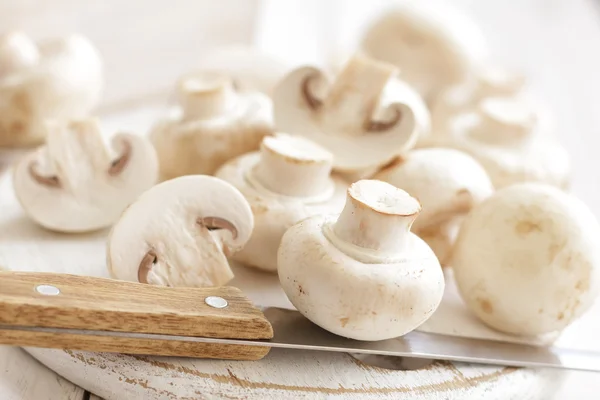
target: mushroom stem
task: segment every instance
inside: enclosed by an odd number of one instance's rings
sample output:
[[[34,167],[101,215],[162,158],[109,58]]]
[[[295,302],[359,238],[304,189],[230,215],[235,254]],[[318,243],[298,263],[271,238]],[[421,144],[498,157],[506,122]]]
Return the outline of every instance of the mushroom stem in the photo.
[[[481,70],[478,76],[478,81],[479,85],[478,90],[479,95],[478,98],[482,98],[491,93],[493,93],[498,96],[511,96],[523,89],[526,83],[526,79],[524,75],[501,68],[490,66]]]
[[[251,177],[261,186],[272,192],[293,197],[308,197],[319,196],[329,192],[333,188],[330,176],[333,160],[333,155],[315,143],[301,137],[284,134],[264,138],[261,144],[260,159],[251,172]]]
[[[476,127],[472,133],[474,137],[481,140],[491,142],[500,142],[516,140],[521,140],[527,137],[537,123],[535,114],[530,106],[522,101],[505,98],[490,98],[481,102],[479,106],[481,121],[478,127]]]
[[[379,103],[379,98],[390,79],[396,75],[397,69],[391,65],[360,56],[354,56],[346,65],[333,84],[330,91],[323,104],[324,110],[324,115],[333,120],[344,121],[345,126],[362,129],[346,129],[346,133],[361,134],[365,127],[370,127],[373,114]],[[400,116],[395,114],[391,121],[391,127],[399,120]],[[385,122],[381,126],[376,123],[377,130],[389,127]]]
[[[351,185],[347,193],[346,205],[333,226],[333,232],[339,239],[364,249],[375,251],[380,254],[391,256],[401,253],[406,247],[411,227],[421,209],[419,202],[404,191],[384,182],[376,180],[361,180]]]
[[[233,80],[226,76],[219,73],[205,71],[184,77],[179,83],[179,91],[181,106],[183,110],[184,119],[188,120],[199,119],[208,119],[219,115],[227,111],[235,102],[236,94]]]

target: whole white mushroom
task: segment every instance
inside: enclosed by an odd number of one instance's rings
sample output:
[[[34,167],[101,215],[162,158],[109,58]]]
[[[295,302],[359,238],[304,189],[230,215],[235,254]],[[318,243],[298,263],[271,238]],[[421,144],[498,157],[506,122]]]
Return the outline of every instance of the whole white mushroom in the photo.
[[[362,50],[370,57],[393,64],[402,71],[402,77],[422,95],[428,103],[443,89],[468,79],[473,72],[489,58],[489,52],[486,39],[480,29],[469,16],[446,2],[416,1],[396,1],[372,22],[364,34],[361,45]]]
[[[474,207],[493,193],[494,188],[486,172],[478,162],[467,154],[454,149],[440,148],[429,148],[410,151],[374,175],[373,178],[387,182],[409,193],[420,201],[423,209],[411,230],[426,242],[435,252],[442,265],[448,265],[448,260],[457,230],[464,217]]]
[[[110,232],[107,244],[107,264],[111,276],[116,279],[166,286],[211,287],[226,285],[234,276],[226,257],[241,249],[250,237],[253,227],[253,216],[249,205],[240,192],[227,182],[211,176],[201,175],[190,175],[169,180],[154,186],[142,194],[122,215]]]
[[[596,218],[580,200],[552,186],[536,183],[522,183],[499,190],[473,210],[461,226],[452,255],[452,266],[459,291],[467,305],[483,322],[500,331],[521,335],[536,335],[562,330],[588,310],[600,291],[600,226]]]
[[[382,340],[401,336],[415,329],[432,315],[441,301],[444,289],[444,277],[438,260],[426,243],[409,231],[421,208],[419,202],[404,191],[384,182],[375,180],[360,180],[349,187],[347,194],[347,202],[341,214],[310,217],[293,226],[284,234],[278,253],[278,273],[281,284],[288,298],[299,311],[314,323],[335,334],[358,340]]]
[[[44,40],[36,43],[22,32],[11,32],[0,36],[0,147],[32,146],[43,142],[45,133],[44,124],[46,120],[66,120],[84,118],[99,101],[104,82],[102,60],[98,51],[86,37],[77,34]]]
[[[338,213],[342,210],[345,201],[347,184],[342,180],[331,175],[333,155],[315,143],[301,137],[279,133],[274,136],[264,138],[259,152],[250,153],[230,161],[217,171],[216,176],[232,184],[241,191],[251,206],[255,222],[252,236],[243,249],[233,255],[233,259],[246,265],[271,272],[277,271],[277,253],[281,239],[286,230],[301,220],[314,215]]]
[[[47,123],[47,139],[45,144],[19,159],[13,171],[13,184],[16,196],[23,209],[36,223],[50,230],[62,232],[85,232],[105,228],[113,224],[119,217],[125,208],[135,200],[139,195],[157,182],[158,176],[158,163],[155,151],[150,142],[142,136],[122,133],[115,135],[111,142],[111,146],[107,146],[100,130],[97,120],[90,118],[65,122]]]
[[[569,155],[559,142],[531,102],[519,98],[487,98],[480,103],[475,111],[459,114],[450,121],[448,135],[436,136],[434,145],[438,147],[446,147],[458,149],[474,157],[486,170],[496,189],[523,182],[537,182],[550,184],[564,189],[568,187],[571,169]]]
[[[180,176],[192,174],[214,174],[219,167],[229,160],[238,156],[258,149],[263,137],[272,133],[272,101],[264,94],[257,92],[241,92],[235,89],[232,78],[221,72],[203,70],[185,75],[177,83],[177,93],[179,104],[173,108],[168,116],[155,124],[150,133],[150,138],[158,153],[161,172],[161,179],[165,180]]]

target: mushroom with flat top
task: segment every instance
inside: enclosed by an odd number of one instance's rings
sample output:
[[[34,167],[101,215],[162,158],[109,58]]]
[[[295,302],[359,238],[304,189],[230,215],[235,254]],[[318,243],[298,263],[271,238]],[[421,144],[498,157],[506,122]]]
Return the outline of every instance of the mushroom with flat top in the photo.
[[[437,136],[434,143],[438,147],[448,147],[457,149],[467,153],[476,159],[486,170],[496,189],[523,182],[538,182],[550,184],[564,189],[568,187],[570,175],[570,158],[567,152],[560,144],[541,115],[532,103],[522,98],[487,98],[480,103],[476,110],[460,114],[450,120],[448,134]]]
[[[398,70],[394,66],[376,61],[362,56],[354,55],[331,84],[323,71],[312,67],[302,67],[293,71],[280,81],[274,91],[273,100],[275,124],[278,130],[293,135],[300,135],[322,146],[334,155],[333,167],[337,172],[356,173],[386,164],[399,154],[414,146],[418,137],[429,133],[429,112],[419,95],[398,78]]]
[[[61,123],[55,122],[46,124],[48,131],[46,144],[21,158],[15,166],[13,174],[13,183],[15,194],[23,209],[36,223],[50,230],[61,232],[83,232],[96,230],[110,226],[117,220],[124,209],[141,193],[156,183],[158,175],[158,161],[151,143],[141,136],[130,134],[118,134],[113,137],[111,148],[105,144],[96,119],[86,119]]]
[[[480,29],[469,16],[446,2],[414,1],[397,2],[382,12],[381,16],[373,20],[364,33],[360,45],[365,54],[376,59],[393,64],[401,70],[403,78],[419,92],[429,103],[441,90],[469,79],[474,70],[487,61],[489,57],[487,41]]]
[[[425,242],[409,231],[421,208],[419,202],[404,191],[384,182],[375,180],[361,180],[351,185],[347,193],[347,202],[341,214],[321,215],[308,218],[288,229],[282,239],[278,254],[278,273],[280,282],[288,298],[299,311],[314,323],[335,334],[349,338],[370,341],[394,338],[412,331],[429,318],[441,302],[445,284],[442,269],[435,255]]]
[[[100,54],[89,40],[83,36],[74,34],[63,37],[48,39],[36,43],[22,32],[10,32],[0,36],[0,147],[34,146],[43,142],[45,131],[44,126],[45,120],[64,120],[84,118],[99,101],[103,86],[103,68]]]
[[[315,143],[301,137],[278,133],[273,136],[264,138],[259,151],[247,154],[226,163],[215,175],[229,182],[239,189],[250,203],[254,216],[255,225],[251,238],[242,250],[232,255],[234,260],[248,266],[271,272],[277,271],[277,251],[282,237],[286,230],[299,221],[310,216],[322,214],[339,213],[343,208],[347,185],[342,179],[331,176],[332,162],[333,158],[332,154]]]
[[[457,286],[462,297],[472,312],[488,325],[500,331],[520,335],[538,335],[562,330],[588,310],[600,291],[600,224],[586,205],[575,197],[547,184],[533,183],[520,183],[500,190],[473,209],[462,224],[454,247],[451,261]]]
[[[462,220],[474,207],[493,193],[494,189],[489,177],[481,165],[469,155],[454,149],[442,148],[429,148],[412,150],[375,174],[372,178],[387,182],[409,193],[420,201],[423,209],[411,230],[427,243],[434,251],[443,266],[448,265],[448,259],[457,230]]]
[[[215,177],[203,175],[190,175],[162,182],[143,193],[123,214],[110,232],[107,245],[107,262],[110,275],[116,279],[166,286],[212,287],[224,285],[234,277],[226,257],[241,249],[250,237],[253,227],[253,217],[249,204],[238,190],[228,183]]]
[[[272,133],[272,101],[264,94],[257,92],[239,92],[234,88],[232,79],[224,73],[204,70],[188,74],[181,78],[177,85],[178,106],[174,107],[166,118],[155,124],[150,133],[150,137],[158,153],[162,180],[190,174],[214,174],[221,165],[233,158],[251,151],[257,150],[263,137]]]

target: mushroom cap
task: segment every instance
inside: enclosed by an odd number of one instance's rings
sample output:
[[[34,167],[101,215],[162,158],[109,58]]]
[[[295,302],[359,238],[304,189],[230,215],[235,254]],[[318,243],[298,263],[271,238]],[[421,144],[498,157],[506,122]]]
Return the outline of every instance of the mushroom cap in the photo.
[[[469,112],[458,115],[450,123],[449,134],[436,140],[436,146],[456,148],[471,155],[484,167],[496,189],[523,182],[537,182],[550,184],[564,189],[568,187],[571,170],[570,156],[553,135],[544,119],[527,103],[518,99],[498,98],[490,98],[483,101],[475,112]]]
[[[107,251],[108,267],[112,278],[168,286],[185,286],[210,287],[223,285],[233,278],[226,256],[240,250],[250,238],[254,222],[249,204],[235,187],[218,178],[202,175],[189,175],[166,181],[154,186],[145,192],[124,212],[119,220],[113,227],[108,238]]]
[[[240,190],[250,205],[254,216],[254,229],[250,239],[243,249],[233,254],[232,259],[248,266],[274,273],[277,269],[277,253],[281,239],[286,230],[298,222],[310,216],[340,212],[344,205],[347,185],[341,178],[330,177],[331,191],[327,190],[324,196],[320,194],[306,198],[287,196],[274,192],[262,186],[256,186],[256,180],[248,178],[248,172],[255,168],[260,161],[260,152],[253,152],[236,158],[223,165],[217,172],[215,176],[228,182]],[[331,157],[324,150],[310,146],[297,140],[293,140],[294,147],[284,149],[293,161],[309,161],[305,156],[310,155],[312,159],[323,160]],[[265,138],[264,142],[272,143],[272,147],[281,147],[281,143],[276,143],[270,138]]]
[[[38,58],[28,54],[26,63],[21,62],[21,68],[12,67],[10,73],[0,80],[0,141],[0,146],[26,146],[36,144],[42,141],[45,130],[43,125],[46,120],[64,120],[84,118],[100,99],[103,86],[103,68],[101,56],[91,42],[83,36],[75,34],[47,40],[38,43],[35,49],[40,53]],[[32,53],[32,49],[24,51]]]
[[[382,12],[381,17],[374,20],[363,36],[361,47],[366,54],[377,59],[394,64],[401,69],[403,78],[429,101],[438,92],[444,88],[465,80],[480,65],[488,58],[489,54],[486,40],[479,28],[468,16],[445,2],[437,2],[433,4],[429,2],[399,2]]]
[[[250,92],[258,91],[270,96],[275,85],[290,69],[288,65],[273,55],[261,51],[257,49],[245,46],[229,46],[216,49],[210,51],[202,57],[199,63],[199,68],[224,72],[233,78],[238,89],[243,92],[249,91]]]
[[[141,136],[123,133],[115,135],[111,141],[112,149],[108,149],[101,135],[97,121],[91,119],[60,124],[56,123],[48,126],[49,131],[46,144],[22,157],[15,166],[13,173],[13,186],[18,200],[26,213],[37,223],[50,230],[65,232],[84,232],[108,227],[117,220],[124,209],[141,193],[156,183],[158,172],[158,163],[155,151],[150,142]]]
[[[186,115],[183,91],[191,88],[183,84],[188,80],[193,79],[199,92],[198,81],[215,74],[210,71],[200,71],[183,77],[180,81],[179,92],[180,104],[173,108],[169,114],[153,126],[149,136],[157,151],[163,180],[190,174],[214,174],[218,168],[226,162],[238,156],[258,149],[264,136],[271,134],[273,130],[271,99],[259,92],[241,92],[222,87],[231,85],[231,78],[219,74],[222,80],[215,76],[211,78],[213,87],[209,87],[208,81],[203,88],[205,98],[202,104],[198,103],[195,107],[204,110],[211,110],[205,115]]]
[[[21,69],[37,64],[40,56],[39,51],[36,45],[28,36],[21,32],[17,31],[13,31],[0,35],[0,80],[12,73]]]
[[[401,336],[415,329],[431,316],[441,301],[444,288],[444,278],[438,260],[426,243],[413,234],[409,233],[407,251],[398,262],[367,264],[350,257],[331,243],[323,233],[324,225],[330,223],[336,216],[316,216],[304,220],[287,230],[282,239],[278,254],[278,273],[280,282],[288,298],[299,311],[314,323],[335,334],[353,339],[369,341],[382,340]]]
[[[376,104],[365,104],[365,107],[372,107],[371,120],[360,124],[352,124],[348,122],[349,118],[355,111],[356,104],[352,101],[344,102],[344,96],[355,96],[361,93],[357,87],[341,93],[340,98],[331,100],[338,109],[335,115],[329,115],[326,109],[315,109],[315,105],[307,100],[307,89],[317,97],[324,95],[330,83],[323,71],[312,67],[301,67],[291,72],[277,84],[273,94],[274,119],[277,129],[290,134],[301,135],[325,148],[334,154],[334,167],[335,171],[353,172],[383,165],[405,150],[411,148],[420,136],[427,135],[430,129],[429,111],[420,96],[408,85],[396,77],[390,79],[385,86]],[[389,125],[383,129],[375,128],[379,125]],[[342,108],[349,104],[347,111]]]
[[[415,233],[445,224],[465,215],[477,204],[493,193],[493,186],[485,170],[474,158],[458,150],[445,148],[427,148],[410,151],[374,175],[373,179],[382,180],[404,190],[418,199],[423,208],[419,216],[415,221],[412,228]]]
[[[473,210],[462,225],[453,250],[452,265],[456,281],[461,295],[470,309],[485,323],[498,330],[514,334],[535,335],[561,330],[580,316],[591,306],[600,289],[600,226],[591,211],[577,198],[548,185],[536,183],[522,183],[499,190]]]

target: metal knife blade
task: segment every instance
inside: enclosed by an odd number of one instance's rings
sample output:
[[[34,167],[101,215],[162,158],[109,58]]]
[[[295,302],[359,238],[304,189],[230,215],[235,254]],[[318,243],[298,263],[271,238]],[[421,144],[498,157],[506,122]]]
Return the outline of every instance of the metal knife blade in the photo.
[[[268,340],[241,340],[156,334],[120,332],[0,325],[0,329],[45,333],[86,335],[122,338],[224,344],[307,350],[370,354],[443,360],[482,364],[518,367],[552,368],[600,372],[600,352],[586,351],[553,347],[546,347],[452,336],[413,331],[400,338],[371,342],[359,341],[345,338],[332,334],[309,321],[299,311],[270,307],[263,310],[265,316],[271,324],[275,333],[273,338]]]

